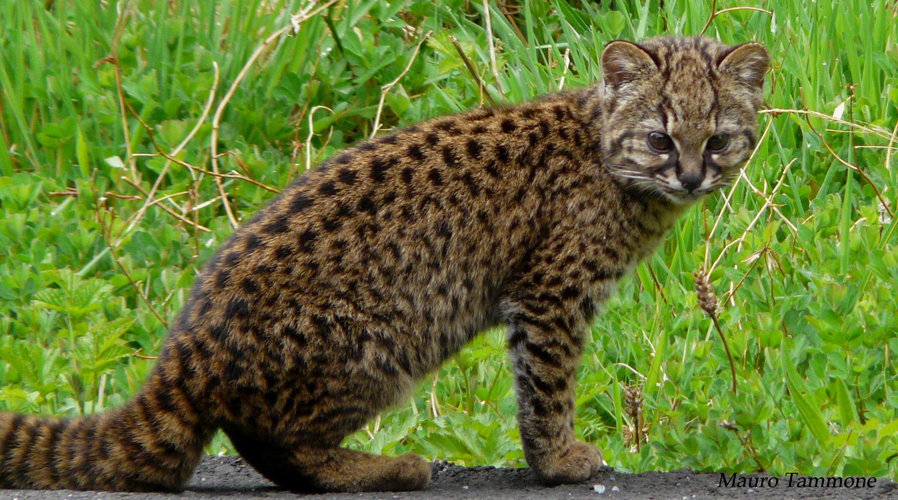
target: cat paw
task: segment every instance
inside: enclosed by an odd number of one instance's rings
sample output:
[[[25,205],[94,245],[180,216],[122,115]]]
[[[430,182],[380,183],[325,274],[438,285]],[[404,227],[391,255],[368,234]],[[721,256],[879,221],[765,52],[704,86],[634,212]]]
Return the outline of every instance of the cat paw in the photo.
[[[599,470],[604,464],[603,456],[599,449],[592,445],[576,440],[568,449],[559,451],[553,458],[547,458],[534,468],[542,482],[547,485],[552,485],[576,483],[586,481],[593,474]]]
[[[406,491],[419,490],[427,487],[431,479],[431,465],[419,456],[412,454],[405,454],[391,460],[385,475],[386,482],[388,487],[383,489],[394,491]]]

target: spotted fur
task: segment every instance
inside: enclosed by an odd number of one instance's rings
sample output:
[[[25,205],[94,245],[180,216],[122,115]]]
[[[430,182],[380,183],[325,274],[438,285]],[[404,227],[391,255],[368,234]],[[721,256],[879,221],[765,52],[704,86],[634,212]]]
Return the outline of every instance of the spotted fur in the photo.
[[[756,140],[756,114],[768,61],[765,49],[754,43],[731,48],[709,39],[664,39],[642,43],[612,42],[603,52],[604,81],[595,86],[505,108],[479,110],[429,121],[351,148],[301,177],[234,234],[206,266],[167,337],[157,364],[140,392],[121,408],[102,415],[67,420],[0,413],[0,485],[5,487],[122,490],[177,490],[183,487],[216,429],[223,429],[246,460],[276,484],[298,491],[406,490],[424,488],[431,478],[429,464],[411,454],[392,459],[339,448],[343,439],[386,408],[397,403],[426,375],[486,328],[504,323],[518,392],[520,433],[527,462],[547,484],[584,481],[603,463],[597,448],[574,439],[575,375],[594,314],[620,278],[651,253],[687,206],[726,183],[746,160]],[[672,149],[659,154],[646,142],[652,132],[668,136]],[[705,145],[718,134],[727,134],[727,149],[711,153]]]

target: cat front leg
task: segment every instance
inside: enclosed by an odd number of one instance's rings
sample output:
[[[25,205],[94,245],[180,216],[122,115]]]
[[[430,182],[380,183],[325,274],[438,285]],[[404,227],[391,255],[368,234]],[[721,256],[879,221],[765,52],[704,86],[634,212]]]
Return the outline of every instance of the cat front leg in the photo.
[[[509,323],[508,338],[510,355],[514,369],[519,410],[517,415],[523,447],[528,464],[546,484],[575,483],[585,481],[604,464],[602,454],[595,446],[577,440],[574,433],[576,372],[581,359],[583,342],[587,331],[587,316],[580,308],[559,307],[563,300],[560,296],[545,293],[520,299]]]

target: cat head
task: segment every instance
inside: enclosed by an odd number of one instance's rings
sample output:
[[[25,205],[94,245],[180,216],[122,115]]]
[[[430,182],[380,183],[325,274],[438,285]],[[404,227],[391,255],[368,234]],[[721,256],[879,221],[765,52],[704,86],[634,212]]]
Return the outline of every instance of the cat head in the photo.
[[[604,80],[603,117],[600,124],[603,163],[622,185],[640,192],[658,196],[679,205],[688,205],[730,182],[748,159],[757,141],[757,112],[763,101],[762,94],[764,78],[769,66],[769,55],[762,44],[750,43],[730,47],[709,38],[656,38],[637,44],[624,41],[613,41],[604,48],[601,59]]]

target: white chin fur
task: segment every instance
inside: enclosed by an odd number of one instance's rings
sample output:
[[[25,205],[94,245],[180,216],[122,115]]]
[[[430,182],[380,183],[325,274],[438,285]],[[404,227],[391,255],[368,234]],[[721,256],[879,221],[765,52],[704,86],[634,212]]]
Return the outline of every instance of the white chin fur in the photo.
[[[706,196],[707,193],[685,193],[681,194],[662,192],[663,196],[669,201],[677,205],[684,206],[689,206],[694,204]]]

